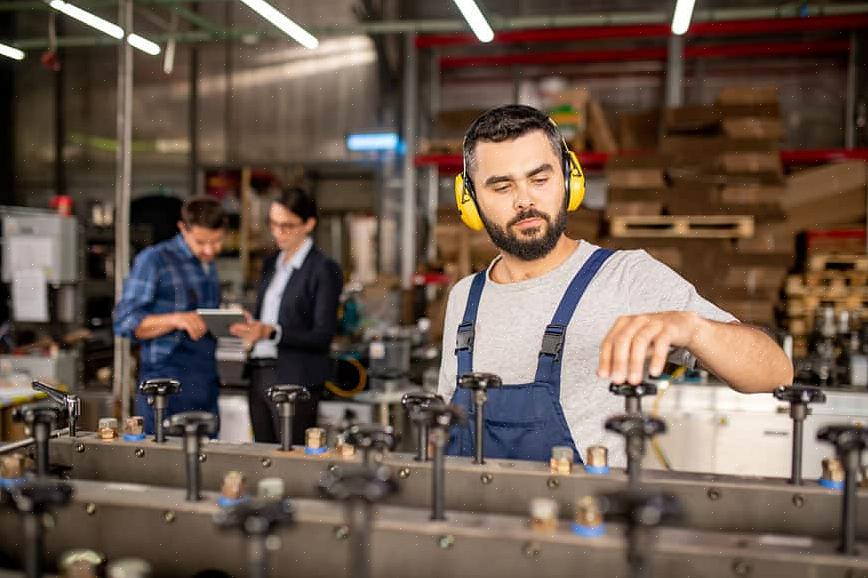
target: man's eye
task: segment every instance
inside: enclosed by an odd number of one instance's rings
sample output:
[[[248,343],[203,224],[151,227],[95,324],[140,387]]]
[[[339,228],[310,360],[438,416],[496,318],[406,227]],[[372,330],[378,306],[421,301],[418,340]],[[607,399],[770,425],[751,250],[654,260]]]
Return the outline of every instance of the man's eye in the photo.
[[[547,182],[548,178],[537,178],[532,181],[534,185],[539,186],[543,185]]]
[[[505,186],[495,187],[494,190],[499,193],[503,193],[508,191],[510,187],[507,185]]]

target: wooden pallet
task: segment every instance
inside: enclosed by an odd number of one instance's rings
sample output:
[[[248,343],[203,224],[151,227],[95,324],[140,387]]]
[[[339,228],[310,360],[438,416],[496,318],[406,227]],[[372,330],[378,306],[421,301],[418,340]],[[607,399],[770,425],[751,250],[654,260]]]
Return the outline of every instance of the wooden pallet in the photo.
[[[836,298],[802,297],[789,299],[786,305],[786,312],[788,317],[796,317],[813,316],[816,309],[820,304],[829,304],[834,306],[836,313],[842,311],[852,311],[859,312],[864,319],[868,311],[868,298],[859,295]]]
[[[610,232],[613,237],[635,237],[640,238],[663,237],[698,238],[748,238],[754,235],[754,218],[750,216],[703,215],[701,216],[620,216],[612,217],[610,221]]]
[[[808,257],[807,267],[809,271],[853,271],[868,272],[868,255],[864,254],[815,254]]]
[[[801,275],[790,275],[787,279],[785,290],[788,297],[815,297],[823,299],[845,298],[851,296],[859,296],[868,297],[868,285],[865,278],[858,278],[851,276],[846,276],[835,277],[825,276],[821,279],[814,279],[809,281]]]

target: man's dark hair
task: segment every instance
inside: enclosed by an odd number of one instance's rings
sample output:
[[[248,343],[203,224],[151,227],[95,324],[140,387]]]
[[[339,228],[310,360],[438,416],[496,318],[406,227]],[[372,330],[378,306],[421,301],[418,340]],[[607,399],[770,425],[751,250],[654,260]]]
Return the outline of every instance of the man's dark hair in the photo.
[[[224,229],[227,225],[227,218],[224,210],[220,202],[216,199],[212,197],[203,195],[193,197],[187,200],[181,208],[181,217],[184,224],[188,229],[194,226],[197,226],[213,230]]]
[[[318,218],[318,212],[316,204],[313,198],[305,191],[298,187],[286,187],[274,201],[301,218],[305,222],[312,218]]]
[[[533,131],[542,130],[550,142],[552,149],[559,158],[564,154],[562,138],[558,130],[546,114],[532,107],[524,105],[506,105],[489,110],[474,121],[469,128],[465,136],[463,149],[465,166],[468,176],[475,163],[475,151],[478,141],[485,141],[497,143],[515,139]]]

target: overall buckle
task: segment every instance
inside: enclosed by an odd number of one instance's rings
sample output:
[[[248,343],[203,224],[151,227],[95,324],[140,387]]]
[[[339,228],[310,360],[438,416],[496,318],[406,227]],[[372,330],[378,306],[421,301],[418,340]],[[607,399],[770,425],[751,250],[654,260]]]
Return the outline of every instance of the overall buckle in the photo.
[[[456,353],[459,351],[471,351],[473,345],[475,333],[473,323],[466,322],[459,325],[457,333]]]
[[[565,325],[552,324],[547,326],[542,340],[540,351],[540,355],[547,355],[552,356],[556,360],[560,359],[560,355],[565,339]]]

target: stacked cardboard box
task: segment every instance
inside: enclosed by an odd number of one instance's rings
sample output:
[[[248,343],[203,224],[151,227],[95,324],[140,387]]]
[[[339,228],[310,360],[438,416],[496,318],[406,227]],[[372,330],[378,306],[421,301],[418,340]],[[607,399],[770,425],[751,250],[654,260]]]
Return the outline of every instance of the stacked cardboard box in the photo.
[[[738,248],[740,243],[753,237],[755,228],[782,222],[785,216],[781,202],[786,187],[777,143],[783,133],[775,91],[741,91],[724,91],[715,105],[684,107],[665,111],[662,116],[663,138],[655,154],[623,156],[612,160],[607,168],[609,191],[610,246],[643,248],[678,271],[695,285],[700,293],[745,321],[770,325],[774,324],[774,304],[792,261],[791,254]],[[632,231],[644,238],[627,236]],[[643,219],[626,215],[648,216]],[[641,229],[645,221],[649,230]]]

